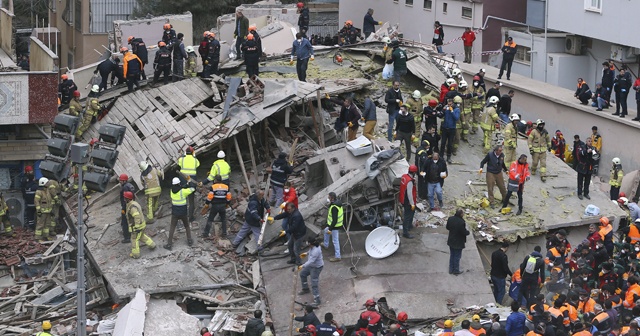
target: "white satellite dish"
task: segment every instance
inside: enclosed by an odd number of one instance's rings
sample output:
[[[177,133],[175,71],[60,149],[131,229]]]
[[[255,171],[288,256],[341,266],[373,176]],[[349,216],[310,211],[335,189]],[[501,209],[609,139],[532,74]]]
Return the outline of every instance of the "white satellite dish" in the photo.
[[[375,259],[383,259],[393,254],[398,250],[400,243],[399,237],[395,230],[386,226],[382,226],[373,230],[367,237],[365,243],[365,248],[368,255]]]

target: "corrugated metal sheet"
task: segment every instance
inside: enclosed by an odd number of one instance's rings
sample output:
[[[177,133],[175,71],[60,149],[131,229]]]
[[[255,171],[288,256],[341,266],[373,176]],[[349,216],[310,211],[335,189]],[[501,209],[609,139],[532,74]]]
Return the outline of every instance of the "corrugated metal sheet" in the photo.
[[[136,0],[91,0],[90,5],[90,33],[105,33],[113,29],[113,21],[118,20],[129,20],[137,2]]]

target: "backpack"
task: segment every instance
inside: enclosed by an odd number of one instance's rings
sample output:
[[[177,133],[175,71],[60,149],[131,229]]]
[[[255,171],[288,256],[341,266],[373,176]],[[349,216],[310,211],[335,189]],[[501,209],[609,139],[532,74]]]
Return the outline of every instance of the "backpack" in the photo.
[[[529,258],[527,260],[525,268],[525,273],[533,274],[534,273],[537,261],[538,260],[534,257],[530,255],[529,254]]]

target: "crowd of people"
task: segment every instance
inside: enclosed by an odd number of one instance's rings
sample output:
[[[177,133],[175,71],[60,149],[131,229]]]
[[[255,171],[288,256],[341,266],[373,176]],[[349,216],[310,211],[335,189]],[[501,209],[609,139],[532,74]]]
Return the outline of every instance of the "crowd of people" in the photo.
[[[627,65],[620,66],[618,74],[616,74],[616,64],[611,60],[610,62],[603,62],[601,81],[596,84],[593,91],[582,78],[578,78],[578,82],[574,97],[579,100],[584,105],[588,105],[591,100],[591,107],[596,107],[596,111],[602,111],[611,107],[615,104],[615,111],[613,115],[624,118],[628,115],[627,100],[629,94],[631,90],[635,91],[635,99],[637,103],[637,111],[640,111],[640,78],[633,81]],[[632,121],[640,121],[640,112],[636,116]]]

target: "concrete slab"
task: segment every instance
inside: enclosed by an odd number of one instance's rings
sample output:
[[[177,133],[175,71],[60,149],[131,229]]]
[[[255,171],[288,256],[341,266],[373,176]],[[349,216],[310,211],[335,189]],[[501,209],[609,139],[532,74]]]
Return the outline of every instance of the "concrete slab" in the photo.
[[[123,309],[118,312],[113,333],[115,335],[125,335],[140,336],[144,334],[145,316],[147,308],[147,299],[146,294],[142,289],[137,289],[133,300],[123,307]]]
[[[151,299],[147,305],[147,314],[144,323],[144,334],[151,335],[170,336],[182,334],[186,331],[194,331],[199,329],[199,320],[197,317],[190,315],[185,312],[177,305],[175,300],[161,300]]]
[[[362,304],[369,298],[386,297],[390,307],[407,312],[409,316],[424,318],[445,316],[449,314],[446,300],[452,300],[457,308],[474,304],[482,305],[492,301],[493,297],[488,282],[480,282],[476,280],[485,277],[483,270],[479,267],[481,261],[475,244],[469,242],[463,253],[461,268],[466,271],[460,276],[448,275],[449,250],[446,244],[447,231],[441,228],[436,230],[419,228],[415,230],[417,238],[412,240],[403,239],[399,250],[393,255],[385,259],[376,260],[369,257],[363,248],[368,231],[350,232],[352,247],[347,246],[342,252],[342,262],[332,264],[327,260],[334,255],[332,250],[324,251],[325,265],[320,278],[320,288],[322,304],[315,314],[322,317],[326,312],[332,312],[340,323],[353,324],[363,310]],[[286,259],[276,260],[262,260],[261,264],[268,300],[276,333],[284,332],[288,329],[292,298],[301,303],[313,301],[311,294],[300,296],[293,292],[295,281],[301,281],[294,275],[293,268],[285,263]],[[301,305],[296,305],[296,314],[300,315]],[[346,242],[346,235],[341,235],[342,243]],[[470,283],[478,284],[470,287]],[[300,289],[299,282],[296,289]]]

